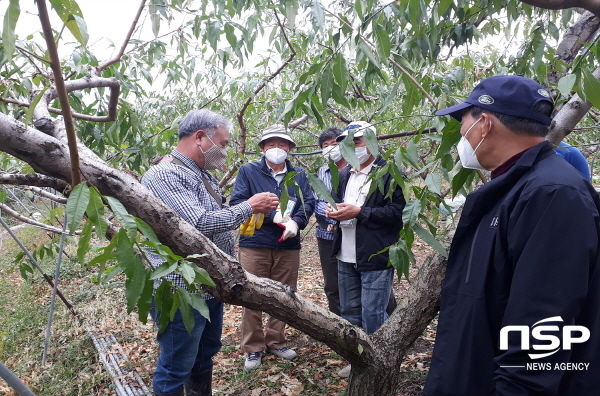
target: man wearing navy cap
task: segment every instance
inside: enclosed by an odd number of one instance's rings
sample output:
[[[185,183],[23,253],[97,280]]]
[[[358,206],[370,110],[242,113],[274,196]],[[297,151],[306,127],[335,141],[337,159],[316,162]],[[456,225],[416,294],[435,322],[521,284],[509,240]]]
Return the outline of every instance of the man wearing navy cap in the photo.
[[[451,247],[442,293],[441,307],[435,346],[424,392],[426,396],[457,395],[465,396],[500,395],[553,395],[568,396],[597,394],[600,386],[600,274],[597,270],[600,257],[600,199],[590,184],[571,166],[555,154],[553,145],[545,141],[553,106],[546,89],[526,77],[501,75],[482,80],[464,103],[439,111],[435,115],[450,115],[461,122],[461,139],[457,148],[463,167],[492,171],[492,180],[468,196]]]

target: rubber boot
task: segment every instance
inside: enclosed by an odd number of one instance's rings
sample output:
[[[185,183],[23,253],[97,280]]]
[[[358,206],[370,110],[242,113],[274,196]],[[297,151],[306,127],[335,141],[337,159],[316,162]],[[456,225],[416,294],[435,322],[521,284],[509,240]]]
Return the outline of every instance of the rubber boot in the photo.
[[[186,396],[212,396],[212,367],[207,369],[202,372],[192,375],[184,385],[185,393]]]

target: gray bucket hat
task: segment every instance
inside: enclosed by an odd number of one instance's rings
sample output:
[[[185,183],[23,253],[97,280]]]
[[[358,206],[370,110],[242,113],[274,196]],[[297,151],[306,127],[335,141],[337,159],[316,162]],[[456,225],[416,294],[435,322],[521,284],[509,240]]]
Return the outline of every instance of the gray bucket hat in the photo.
[[[260,146],[267,140],[274,137],[278,137],[283,139],[289,141],[295,148],[296,144],[293,140],[290,133],[286,129],[283,125],[273,125],[264,129],[262,133],[261,139],[258,144]]]

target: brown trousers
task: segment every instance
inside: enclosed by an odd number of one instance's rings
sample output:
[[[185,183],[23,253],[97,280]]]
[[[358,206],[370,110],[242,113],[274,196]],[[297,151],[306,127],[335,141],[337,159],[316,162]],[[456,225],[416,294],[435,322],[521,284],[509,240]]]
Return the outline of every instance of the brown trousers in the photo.
[[[261,277],[269,278],[294,287],[297,285],[300,254],[300,250],[275,250],[263,248],[249,248],[239,247],[239,260],[243,268],[252,274]],[[243,308],[242,315],[241,340],[241,349],[246,353],[258,352],[266,349],[278,349],[286,346],[286,340],[284,332],[285,323],[272,317],[268,319],[267,328],[263,332],[262,319],[262,311],[259,311]]]

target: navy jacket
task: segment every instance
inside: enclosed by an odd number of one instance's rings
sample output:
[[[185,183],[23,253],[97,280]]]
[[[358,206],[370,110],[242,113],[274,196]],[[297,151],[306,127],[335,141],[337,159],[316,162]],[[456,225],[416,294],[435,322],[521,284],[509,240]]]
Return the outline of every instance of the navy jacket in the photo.
[[[243,165],[239,170],[230,202],[232,206],[248,199],[255,194],[263,192],[271,192],[281,197],[283,183],[278,185],[277,181],[272,177],[264,157],[261,160]],[[265,218],[264,223],[260,229],[256,230],[252,237],[240,235],[239,247],[278,249],[300,249],[300,232],[296,237],[290,238],[282,242],[278,242],[284,229],[272,222],[276,211],[272,210]],[[288,188],[289,197],[296,200],[291,217],[298,225],[300,231],[305,228],[314,210],[315,200],[308,182],[304,169],[294,166],[286,159],[287,172],[296,171],[294,178],[302,193],[304,202],[298,195],[293,185]]]
[[[557,155],[549,142],[543,142],[526,151],[510,170],[468,195],[451,247],[443,289],[436,343],[424,392],[428,396],[542,395],[585,396],[600,394],[600,276],[599,271],[600,201],[596,192],[580,173]],[[567,350],[562,334],[566,325],[587,327],[592,335],[586,343],[575,343]],[[589,363],[586,370],[565,370],[565,363]],[[504,326],[525,326],[527,331],[511,331],[500,337]],[[552,330],[543,330],[536,336],[537,326],[557,326]],[[529,343],[529,350],[522,350],[522,333]],[[504,338],[505,348],[500,348]]]
[[[356,253],[357,263],[356,267],[358,271],[365,271],[382,270],[388,268],[389,255],[387,251],[383,253],[371,256],[397,242],[399,238],[399,233],[403,226],[402,213],[406,204],[401,187],[396,185],[391,199],[386,197],[377,189],[367,197],[356,219],[357,223],[356,234]],[[332,196],[337,203],[343,202],[347,184],[350,176],[350,167],[346,167],[340,173],[338,190],[333,192]],[[342,231],[338,228],[334,241],[333,256],[337,255],[341,247]],[[371,172],[386,164],[385,160],[377,157]],[[383,178],[384,185],[388,190],[393,179],[388,172]]]

